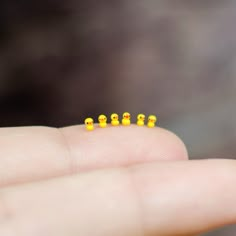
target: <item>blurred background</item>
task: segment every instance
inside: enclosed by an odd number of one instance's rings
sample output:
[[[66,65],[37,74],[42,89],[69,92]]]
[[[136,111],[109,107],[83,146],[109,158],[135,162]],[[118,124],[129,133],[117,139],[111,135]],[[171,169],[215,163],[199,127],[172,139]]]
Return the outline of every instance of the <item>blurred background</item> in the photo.
[[[74,0],[43,0],[39,1],[21,0],[0,0],[0,105],[1,109],[0,126],[44,125],[53,126],[62,126],[83,123],[84,118],[88,116],[96,117],[99,113],[105,113],[130,111],[134,116],[140,112],[157,114],[159,118],[159,125],[178,134],[186,143],[191,158],[234,158],[236,151],[235,101],[236,97],[236,33],[235,29],[236,15],[236,0],[119,0],[101,1],[89,0],[84,1]],[[206,235],[222,236],[236,235],[236,227],[232,226]]]

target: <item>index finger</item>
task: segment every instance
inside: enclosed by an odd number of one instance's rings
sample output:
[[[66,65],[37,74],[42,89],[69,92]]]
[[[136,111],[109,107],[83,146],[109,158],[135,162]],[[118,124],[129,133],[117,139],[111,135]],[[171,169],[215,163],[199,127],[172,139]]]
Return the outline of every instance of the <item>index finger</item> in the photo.
[[[58,176],[102,168],[107,168],[131,165],[135,164],[160,160],[166,161],[169,160],[187,160],[187,153],[185,147],[180,139],[170,132],[160,128],[150,129],[143,127],[132,126],[128,127],[109,127],[106,129],[96,129],[92,132],[87,132],[83,126],[73,126],[60,129],[44,127],[36,127],[6,128],[0,129],[0,186],[38,180]]]

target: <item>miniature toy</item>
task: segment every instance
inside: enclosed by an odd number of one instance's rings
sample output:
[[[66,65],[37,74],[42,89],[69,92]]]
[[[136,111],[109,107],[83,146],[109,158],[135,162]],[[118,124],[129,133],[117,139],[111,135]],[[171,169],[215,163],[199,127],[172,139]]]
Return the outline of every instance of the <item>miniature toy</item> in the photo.
[[[99,125],[101,128],[106,128],[107,126],[107,117],[105,115],[101,115],[98,117]]]
[[[85,121],[86,129],[90,131],[94,130],[94,120],[91,118],[87,118]]]
[[[131,120],[131,116],[130,113],[126,112],[123,114],[122,124],[125,126],[129,126],[131,123],[130,118]]]
[[[131,123],[131,117],[130,113],[127,112],[123,113],[122,124],[122,125],[127,126],[129,126]],[[99,127],[102,128],[106,128],[108,124],[107,123],[107,117],[103,114],[98,117]],[[155,115],[150,115],[148,118],[147,127],[152,128],[156,126],[157,118]],[[86,118],[84,122],[86,126],[86,129],[90,131],[94,130],[94,120],[91,118]],[[119,115],[115,113],[114,112],[111,116],[111,125],[114,126],[118,126],[120,123],[119,119]],[[145,124],[145,120],[146,116],[143,114],[138,114],[137,119],[137,125],[140,126],[144,126]]]
[[[155,124],[157,120],[157,117],[153,115],[150,115],[148,118],[148,124],[146,125],[150,128],[156,127],[155,126]]]
[[[118,114],[114,113],[111,115],[111,122],[112,126],[118,126],[120,124],[119,119],[119,118]]]
[[[139,114],[137,117],[137,125],[140,126],[144,126],[145,119],[145,115],[143,114]]]

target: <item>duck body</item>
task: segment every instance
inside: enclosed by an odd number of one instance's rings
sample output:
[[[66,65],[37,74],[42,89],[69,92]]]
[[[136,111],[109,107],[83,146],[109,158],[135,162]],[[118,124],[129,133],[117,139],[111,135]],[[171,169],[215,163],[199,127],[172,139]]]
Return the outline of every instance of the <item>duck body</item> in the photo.
[[[140,126],[144,126],[144,121],[140,120],[138,122],[137,120],[137,125]]]
[[[94,130],[94,126],[90,125],[89,125],[86,127],[88,131],[90,131]]]
[[[99,126],[102,128],[106,128],[107,127],[107,123],[99,123]]]
[[[150,128],[156,127],[154,126],[156,125],[152,122],[148,122],[147,126]]]
[[[111,121],[111,124],[114,126],[119,126],[120,122],[118,121]]]
[[[124,119],[122,119],[122,124],[125,126],[129,126],[131,124],[130,120]]]

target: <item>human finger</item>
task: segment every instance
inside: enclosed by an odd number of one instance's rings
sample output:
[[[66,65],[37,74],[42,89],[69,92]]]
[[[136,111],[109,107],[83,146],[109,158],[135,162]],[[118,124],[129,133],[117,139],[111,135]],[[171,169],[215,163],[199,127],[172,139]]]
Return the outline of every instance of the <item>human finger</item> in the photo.
[[[107,236],[112,235],[116,236],[173,235],[195,235],[223,225],[236,223],[236,211],[235,204],[236,192],[234,187],[236,178],[235,161],[221,160],[207,161],[158,162],[138,165],[131,167],[111,169],[105,169],[67,177],[4,189],[0,190],[0,216],[1,222],[0,235],[11,236],[51,235],[64,236],[82,235]]]
[[[187,153],[182,141],[170,132],[160,128],[150,129],[133,126],[129,127],[110,127],[106,129],[97,129],[93,132],[89,132],[85,130],[84,126],[74,126],[61,129],[41,127],[4,128],[0,129],[0,186],[38,180],[58,176],[102,168],[106,168],[130,165],[144,162],[148,162],[158,160],[180,160],[187,159]]]

